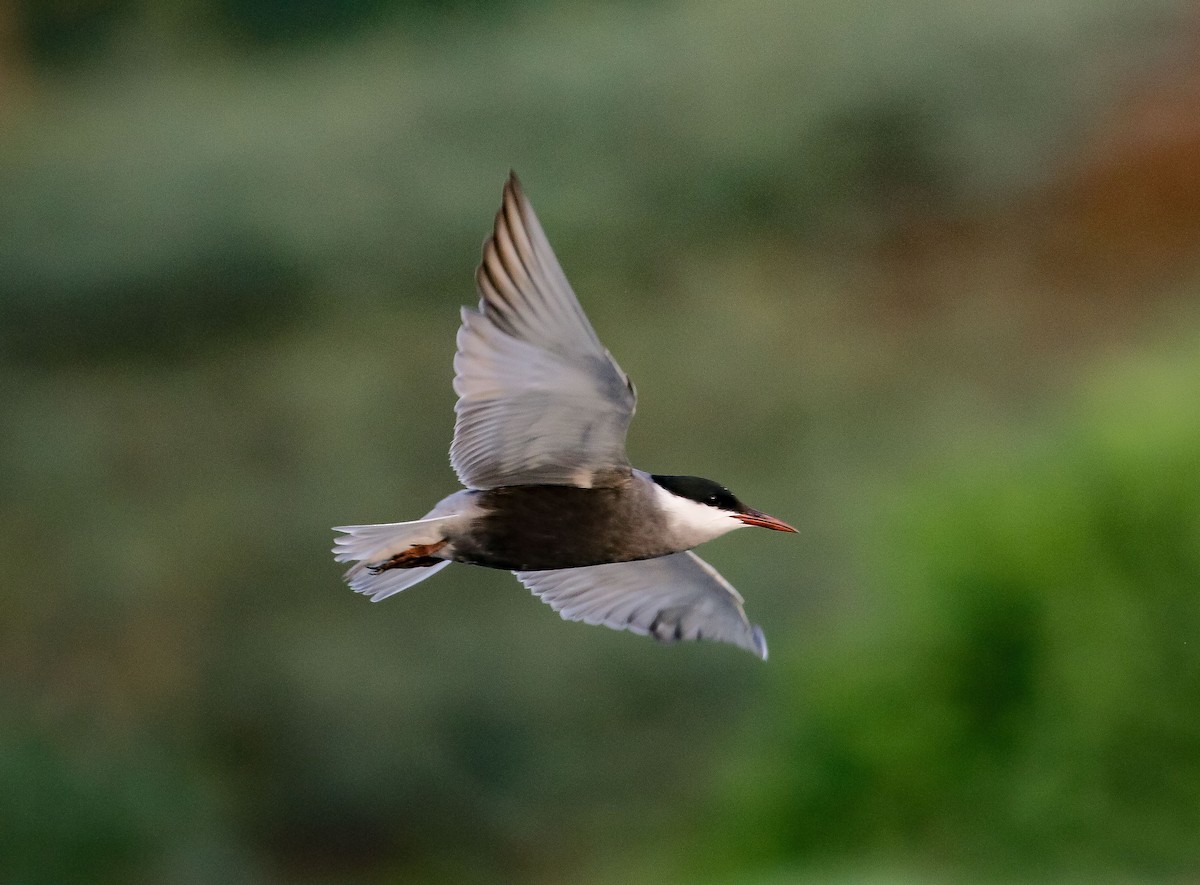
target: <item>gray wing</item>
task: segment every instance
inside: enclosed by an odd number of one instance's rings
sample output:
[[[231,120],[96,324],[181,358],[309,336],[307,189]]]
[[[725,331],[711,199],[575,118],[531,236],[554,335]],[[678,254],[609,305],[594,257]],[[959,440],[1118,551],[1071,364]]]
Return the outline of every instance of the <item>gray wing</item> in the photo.
[[[760,627],[750,624],[744,612],[742,597],[714,568],[689,551],[653,559],[565,569],[515,572],[518,580],[565,618],[655,637],[661,641],[708,639],[726,642],[745,648],[765,660],[768,649]]]
[[[611,484],[629,475],[624,439],[637,402],[633,386],[598,339],[575,296],[514,173],[507,181],[492,236],[487,240],[475,281],[481,298],[478,310],[464,308],[457,340],[454,387],[459,396],[451,462],[463,485],[484,490],[506,485],[567,484],[585,487]]]

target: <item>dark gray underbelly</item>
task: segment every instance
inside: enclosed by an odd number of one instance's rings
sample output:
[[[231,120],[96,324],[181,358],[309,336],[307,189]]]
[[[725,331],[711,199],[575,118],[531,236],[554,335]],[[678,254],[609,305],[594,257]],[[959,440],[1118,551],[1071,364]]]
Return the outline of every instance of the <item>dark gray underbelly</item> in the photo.
[[[569,486],[513,486],[479,492],[475,502],[487,512],[473,523],[470,533],[455,539],[455,560],[506,570],[534,570],[575,567],[650,558],[675,551],[666,548],[650,495],[634,483],[614,488],[583,489]]]

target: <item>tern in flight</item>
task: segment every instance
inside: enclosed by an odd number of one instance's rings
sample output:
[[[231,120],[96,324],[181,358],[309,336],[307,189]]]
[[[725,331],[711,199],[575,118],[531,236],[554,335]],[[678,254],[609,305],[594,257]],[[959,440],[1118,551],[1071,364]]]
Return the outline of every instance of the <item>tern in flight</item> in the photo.
[[[455,358],[456,422],[449,460],[465,488],[442,499],[423,519],[400,523],[336,527],[335,559],[354,563],[344,575],[351,588],[379,602],[456,562],[512,571],[518,580],[565,618],[653,636],[662,641],[709,639],[738,645],[765,659],[768,652],[762,630],[748,621],[740,594],[691,549],[744,525],[793,533],[791,525],[746,505],[717,482],[693,476],[651,474],[630,466],[624,444],[637,399],[633,385],[599,340],[569,284],[515,174],[511,174],[476,276],[479,309],[463,308]]]

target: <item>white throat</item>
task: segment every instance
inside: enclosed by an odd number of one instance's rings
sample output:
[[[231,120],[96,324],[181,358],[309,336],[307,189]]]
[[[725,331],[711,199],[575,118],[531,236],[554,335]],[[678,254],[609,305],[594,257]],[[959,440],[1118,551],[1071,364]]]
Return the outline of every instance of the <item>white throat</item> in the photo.
[[[679,549],[689,549],[746,525],[732,513],[673,494],[655,483],[654,490],[657,504],[664,518],[669,536]]]

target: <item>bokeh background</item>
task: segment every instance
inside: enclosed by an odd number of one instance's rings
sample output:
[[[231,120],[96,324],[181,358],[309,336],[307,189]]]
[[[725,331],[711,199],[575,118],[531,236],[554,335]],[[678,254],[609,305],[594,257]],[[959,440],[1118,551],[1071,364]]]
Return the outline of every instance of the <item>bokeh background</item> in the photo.
[[[0,871],[3,882],[727,882],[732,883],[1197,882],[1200,866],[1200,10],[1183,0],[852,0],[586,3],[545,0],[9,0],[0,4]],[[457,567],[377,607],[347,591],[329,554],[330,525],[415,518],[456,484],[446,458],[452,425],[451,358],[459,304],[474,302],[472,273],[509,167],[517,169],[600,335],[640,387],[630,455],[647,470],[713,476],[801,533],[742,532],[703,551],[742,591],[772,645],[770,662],[709,643],[674,647],[561,620],[505,574]]]

